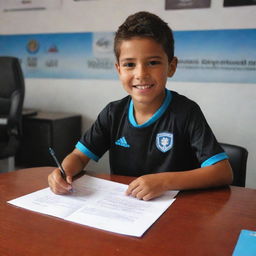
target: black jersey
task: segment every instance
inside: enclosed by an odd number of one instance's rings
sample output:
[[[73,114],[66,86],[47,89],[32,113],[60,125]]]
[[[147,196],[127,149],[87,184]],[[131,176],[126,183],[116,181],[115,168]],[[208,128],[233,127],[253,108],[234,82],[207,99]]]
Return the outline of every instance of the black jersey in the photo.
[[[133,102],[130,95],[118,101],[109,103],[98,116],[96,121],[76,145],[77,149],[96,161],[109,149],[109,156],[111,172],[115,174],[134,176],[139,176],[152,173],[175,171],[184,171],[206,166],[211,165],[228,157],[219,145],[204,116],[198,105],[184,96],[180,95],[173,91],[166,90],[166,96],[162,105],[152,117],[148,121],[141,125],[137,124],[134,117]]]

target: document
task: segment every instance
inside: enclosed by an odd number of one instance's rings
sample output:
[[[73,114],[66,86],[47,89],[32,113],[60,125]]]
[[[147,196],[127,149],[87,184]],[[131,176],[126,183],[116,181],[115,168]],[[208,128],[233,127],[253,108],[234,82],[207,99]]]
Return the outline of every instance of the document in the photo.
[[[125,195],[128,185],[123,184],[85,175],[72,183],[74,191],[67,195],[57,195],[52,192],[49,187],[18,198],[8,201],[10,204],[30,210],[41,213],[61,218],[69,221],[108,231],[131,236],[141,237],[144,233],[164,212],[174,201],[178,191],[168,191],[163,195],[155,199],[148,201],[140,200],[130,196]]]

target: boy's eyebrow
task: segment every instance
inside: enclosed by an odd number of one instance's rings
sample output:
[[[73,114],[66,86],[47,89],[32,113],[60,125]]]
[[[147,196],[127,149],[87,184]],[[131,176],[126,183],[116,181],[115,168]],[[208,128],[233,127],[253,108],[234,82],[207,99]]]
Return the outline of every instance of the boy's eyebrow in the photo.
[[[119,62],[128,61],[135,60],[135,58],[124,58],[119,60],[121,61]]]
[[[151,56],[147,58],[149,59],[153,58],[156,59],[154,58],[158,59],[162,59],[162,57],[160,56]]]
[[[132,61],[136,59],[137,58],[122,58],[124,59],[120,59],[120,62],[127,61]],[[162,57],[160,56],[150,56],[146,58],[144,59],[162,59]]]

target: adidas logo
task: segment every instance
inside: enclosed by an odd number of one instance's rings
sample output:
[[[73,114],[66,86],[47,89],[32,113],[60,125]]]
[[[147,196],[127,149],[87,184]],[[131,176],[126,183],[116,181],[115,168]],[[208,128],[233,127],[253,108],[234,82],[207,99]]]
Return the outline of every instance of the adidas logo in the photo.
[[[131,146],[127,143],[127,142],[125,138],[126,137],[122,137],[116,141],[115,144],[123,147],[127,147],[127,148]]]

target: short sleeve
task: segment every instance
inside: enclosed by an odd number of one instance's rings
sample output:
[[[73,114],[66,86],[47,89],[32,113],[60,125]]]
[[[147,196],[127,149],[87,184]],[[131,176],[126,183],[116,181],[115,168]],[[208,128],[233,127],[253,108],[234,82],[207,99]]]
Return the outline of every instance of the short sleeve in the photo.
[[[91,127],[87,130],[78,143],[77,142],[76,148],[82,152],[90,158],[96,161],[98,161],[107,150],[109,149],[110,145],[110,128],[111,126],[110,121],[109,110],[109,106],[108,104],[101,112],[98,116],[96,120]]]
[[[188,120],[188,129],[190,144],[192,148],[195,153],[198,160],[202,167],[212,165],[220,161],[228,158],[226,154],[220,146],[215,137],[202,112],[199,106],[196,103],[192,108]]]

